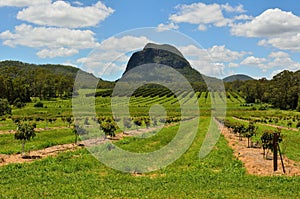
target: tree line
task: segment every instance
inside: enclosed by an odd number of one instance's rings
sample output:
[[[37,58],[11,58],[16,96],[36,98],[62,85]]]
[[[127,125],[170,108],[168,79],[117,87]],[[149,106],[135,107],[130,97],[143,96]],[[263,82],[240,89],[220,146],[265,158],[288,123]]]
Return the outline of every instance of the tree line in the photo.
[[[274,76],[270,81],[264,78],[258,80],[254,80],[242,81],[237,80],[233,82],[229,82],[225,83],[226,91],[239,93],[240,95],[244,97],[247,103],[267,103],[272,105],[273,107],[278,108],[285,110],[296,110],[300,111],[300,70],[295,72],[285,70]]]
[[[0,94],[0,98],[7,99],[10,104],[19,105],[17,104],[23,103],[30,102],[32,97],[38,97],[41,99],[46,99],[58,97],[69,96],[72,94],[74,79],[72,76],[63,74],[57,74],[47,69],[38,67],[34,68],[11,66],[4,66],[0,68],[0,88],[1,92]]]

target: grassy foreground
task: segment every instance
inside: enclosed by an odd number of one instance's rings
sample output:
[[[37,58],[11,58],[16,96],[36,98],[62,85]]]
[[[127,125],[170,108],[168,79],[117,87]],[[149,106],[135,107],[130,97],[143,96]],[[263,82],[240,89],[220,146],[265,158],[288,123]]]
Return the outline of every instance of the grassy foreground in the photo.
[[[12,164],[0,168],[0,198],[300,198],[300,177],[264,177],[250,176],[246,174],[241,162],[235,159],[224,138],[221,136],[213,151],[204,159],[198,159],[199,151],[211,118],[202,116],[198,133],[190,149],[180,158],[166,168],[146,174],[137,176],[112,170],[96,160],[87,150],[83,149],[72,152],[65,152],[56,157],[51,157],[31,163],[19,164]],[[155,136],[147,139],[136,139],[130,138],[117,144],[120,146],[125,145],[124,149],[135,151],[148,151],[155,150],[166,144],[164,141],[172,139],[175,133],[176,128],[172,127],[162,131]]]

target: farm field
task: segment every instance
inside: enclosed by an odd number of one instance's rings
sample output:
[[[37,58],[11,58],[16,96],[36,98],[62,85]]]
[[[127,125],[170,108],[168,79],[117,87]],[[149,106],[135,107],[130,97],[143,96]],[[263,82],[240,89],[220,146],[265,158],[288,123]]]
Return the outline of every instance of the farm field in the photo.
[[[232,154],[232,150],[228,146],[222,136],[215,148],[209,156],[202,160],[199,160],[198,153],[201,142],[203,139],[203,135],[200,130],[191,148],[182,157],[166,168],[152,173],[140,175],[130,174],[126,174],[110,169],[97,161],[84,149],[73,152],[69,152],[63,153],[56,157],[50,157],[43,160],[27,164],[15,164],[6,166],[1,168],[2,197],[48,197],[63,198],[72,195],[76,198],[79,197],[84,197],[88,198],[93,197],[106,198],[110,196],[119,197],[169,197],[173,198],[180,197],[182,198],[187,197],[240,198],[248,194],[252,198],[263,198],[298,197],[299,190],[298,189],[300,181],[298,177],[266,177],[250,176],[246,174],[241,162],[235,159]],[[143,150],[145,146],[149,146],[154,150],[160,146],[160,144],[152,145],[159,140],[167,140],[173,135],[166,136],[167,132],[162,132],[159,136],[143,143],[143,147],[137,148],[135,141],[131,140],[125,144],[121,142],[117,144],[122,145],[126,145],[126,149],[139,150]],[[204,116],[202,126],[204,130],[210,119]],[[170,129],[170,134],[172,134],[172,129]],[[13,188],[9,185],[13,183]]]
[[[211,120],[211,104],[227,100],[227,115],[225,119],[231,122],[248,125],[250,120],[256,120],[257,134],[251,138],[253,142],[258,142],[264,130],[276,130],[277,126],[281,126],[283,140],[280,144],[284,156],[300,163],[300,148],[298,144],[300,140],[298,124],[300,115],[295,111],[282,111],[270,108],[266,110],[260,110],[261,104],[246,104],[242,97],[230,92],[224,100],[216,93],[196,93],[201,115],[199,125],[196,136],[190,148],[178,159],[167,167],[148,173],[131,172],[127,173],[111,169],[100,162],[85,148],[79,148],[74,151],[66,151],[54,156],[49,156],[40,160],[35,160],[29,163],[19,163],[0,166],[0,198],[108,198],[112,197],[121,198],[255,198],[300,198],[300,177],[279,175],[271,176],[258,176],[248,174],[242,162],[235,155],[222,134],[212,151],[203,159],[199,158],[199,152]],[[15,119],[25,119],[36,123],[36,137],[26,143],[24,151],[28,154],[33,151],[58,145],[74,143],[75,137],[72,127],[65,119],[72,116],[72,101],[67,99],[63,100],[56,100],[42,101],[43,107],[38,108],[33,106],[38,102],[27,103],[23,108],[14,108],[11,116],[5,116],[0,123],[0,141],[1,145],[0,154],[13,155],[21,153],[21,142],[14,139],[14,131],[17,127]],[[173,96],[151,97],[136,96],[130,99],[130,112],[134,119],[139,118],[143,121],[139,126],[133,125],[125,130],[129,132],[138,129],[147,129],[146,119],[151,106],[155,104],[161,104],[167,111],[167,117],[169,124],[153,136],[143,139],[131,136],[113,141],[115,145],[129,151],[141,153],[154,151],[164,146],[174,138],[179,126],[178,119],[180,115],[178,102]],[[110,97],[96,97],[96,108],[97,118],[111,117]],[[87,117],[87,123],[91,123],[95,119],[87,116],[80,120],[85,121]],[[157,128],[165,123],[161,118],[157,118]],[[218,131],[217,123],[213,123],[213,128]],[[116,134],[122,134],[122,130],[117,129]],[[191,118],[185,118],[187,125]],[[150,127],[155,128],[154,124],[150,122]],[[193,101],[191,105],[197,104]],[[123,100],[118,100],[121,104]]]

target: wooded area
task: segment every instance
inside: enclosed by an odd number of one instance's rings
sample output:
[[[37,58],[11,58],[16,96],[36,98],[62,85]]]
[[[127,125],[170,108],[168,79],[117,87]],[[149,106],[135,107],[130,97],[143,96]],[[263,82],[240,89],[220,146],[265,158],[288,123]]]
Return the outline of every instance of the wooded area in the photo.
[[[298,109],[296,110],[300,111],[299,95],[300,91],[300,71],[293,72],[286,70],[278,74],[273,77],[271,81],[264,78],[257,80],[239,81],[239,80],[229,83],[225,83],[226,89],[227,91],[231,91],[240,93],[245,99],[247,103],[267,103],[272,105],[276,108],[279,108],[285,110],[289,110],[289,109],[293,110]]]

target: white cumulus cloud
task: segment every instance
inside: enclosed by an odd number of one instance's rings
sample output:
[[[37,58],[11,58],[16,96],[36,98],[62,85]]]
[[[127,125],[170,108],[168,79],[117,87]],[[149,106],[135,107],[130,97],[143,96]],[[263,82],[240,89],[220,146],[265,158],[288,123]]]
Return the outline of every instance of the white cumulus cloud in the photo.
[[[289,57],[289,54],[285,52],[281,51],[277,51],[275,52],[271,52],[268,56],[268,57],[275,58],[280,58],[278,57],[282,58],[285,57]]]
[[[51,58],[58,57],[62,57],[71,56],[78,53],[79,51],[76,49],[71,49],[60,47],[62,48],[52,49],[44,49],[38,52],[37,53],[38,56],[42,58],[47,58],[47,57]]]
[[[260,15],[256,17],[252,20],[248,22],[236,24],[232,27],[231,31],[233,35],[241,36],[254,37],[266,37],[279,36],[285,34],[295,33],[300,31],[300,17],[297,16],[290,12],[283,11],[277,8],[273,9],[269,9],[265,11]]]
[[[177,13],[170,16],[169,18],[172,22],[177,23],[182,23],[201,24],[213,24],[217,26],[226,26],[229,22],[230,24],[231,20],[224,17],[222,12],[222,8],[221,5],[217,4],[206,4],[199,2],[201,3],[195,3],[188,5],[182,4],[184,5],[179,5],[175,8],[179,11]]]
[[[195,24],[198,25],[198,30],[205,31],[207,27],[214,26],[219,27],[230,26],[237,20],[248,20],[253,17],[240,13],[246,12],[241,4],[235,7],[228,4],[229,3],[223,4],[219,4],[215,3],[211,4],[207,4],[200,2],[197,3],[187,4],[181,4],[176,6],[175,8],[177,12],[171,15],[169,19],[171,22],[176,24],[183,23]],[[224,13],[231,13],[232,17],[228,18],[224,16]]]
[[[206,49],[200,48],[194,45],[186,45],[188,46],[183,46],[179,47],[179,49],[188,60],[195,69],[206,75],[208,75],[220,77],[224,74],[224,70],[226,66],[226,63],[230,62],[229,64],[233,67],[234,62],[233,64],[232,62],[237,61],[243,58],[248,53],[243,51],[241,52],[231,50],[227,48],[223,45],[219,46],[215,45],[210,48]],[[237,67],[236,64],[235,67]]]
[[[170,30],[176,30],[180,27],[179,26],[174,24],[175,23],[164,24],[162,23],[158,25],[157,30],[159,32]]]
[[[70,3],[63,1],[54,1],[56,2],[45,4],[39,4],[28,7],[20,11],[17,15],[17,19],[25,21],[39,25],[48,26],[62,27],[71,28],[78,28],[95,26],[104,20],[114,12],[113,8],[108,7],[101,2],[100,1],[95,4],[91,6],[83,7],[73,7]]]
[[[284,50],[288,50],[300,52],[300,17],[295,15],[291,12],[287,12],[277,8],[273,9],[268,9],[258,16],[254,18],[250,21],[243,23],[233,24],[231,27],[231,31],[232,35],[250,37],[264,38],[258,42],[258,45],[265,46],[270,45],[279,49]]]
[[[64,28],[38,27],[34,27],[30,25],[22,24],[15,27],[14,32],[9,31],[5,31],[0,33],[0,37],[3,41],[3,44],[11,47],[20,46],[33,47],[31,48],[41,49],[38,55],[44,57],[45,57],[45,52],[50,52],[51,56],[56,55],[51,51],[58,50],[57,55],[72,55],[76,53],[78,49],[84,49],[93,48],[98,45],[94,37],[94,33],[89,30],[75,30]]]
[[[235,20],[248,20],[253,19],[253,16],[249,16],[249,15],[242,14],[242,15],[235,16],[234,19]]]
[[[208,51],[213,60],[219,62],[229,62],[240,59],[245,55],[248,53],[243,51],[242,52],[234,51],[231,50],[226,48],[225,45],[220,46],[214,45],[214,46],[208,49]]]
[[[282,70],[286,69],[289,70],[299,70],[300,68],[300,63],[293,60],[288,53],[281,51],[275,51],[277,52],[272,52],[265,58],[260,58],[252,56],[250,56],[244,59],[240,64],[243,65],[253,66],[262,69],[263,72],[265,72],[269,69],[276,68]]]
[[[258,65],[258,66],[265,63],[266,61],[267,63],[267,59],[265,58],[261,58],[253,56],[250,56],[246,58],[240,63],[243,65],[256,65],[254,66]]]
[[[27,0],[0,0],[0,7],[8,6],[13,7],[24,7],[40,5],[45,4],[50,4],[51,2],[51,0],[31,0],[33,1]]]
[[[226,4],[222,5],[221,4],[221,8],[225,10],[227,12],[232,12],[241,13],[245,12],[244,7],[243,9],[243,5],[241,5],[241,4],[235,7],[230,6],[227,2]]]

